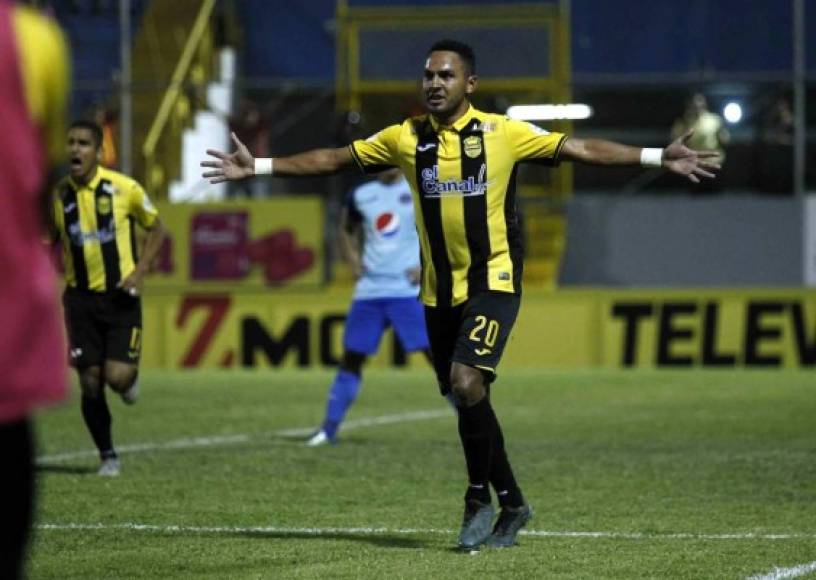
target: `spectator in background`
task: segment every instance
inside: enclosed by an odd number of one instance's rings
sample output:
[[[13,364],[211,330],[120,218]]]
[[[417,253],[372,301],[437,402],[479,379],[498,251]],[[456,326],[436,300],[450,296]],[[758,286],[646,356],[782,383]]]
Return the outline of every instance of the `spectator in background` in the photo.
[[[760,130],[760,146],[758,151],[759,157],[757,164],[758,172],[758,185],[760,190],[767,193],[781,194],[790,194],[793,189],[793,150],[794,116],[789,100],[786,96],[779,96],[764,117]]]
[[[35,488],[33,431],[30,416],[36,407],[62,400],[67,394],[66,350],[62,336],[56,277],[44,239],[47,211],[49,205],[47,175],[61,158],[68,87],[68,60],[66,43],[57,25],[31,9],[0,0],[0,109],[3,113],[3,129],[0,133],[0,299],[0,459],[4,492],[0,498],[0,579],[24,578],[25,557],[34,513]]]
[[[730,140],[730,135],[721,116],[709,110],[706,97],[701,93],[695,93],[689,100],[684,114],[674,122],[671,133],[674,140],[691,130],[693,133],[687,144],[690,149],[697,150],[718,151],[719,155],[714,161],[722,167],[726,157],[724,148]],[[720,180],[701,180],[700,183],[694,184],[696,191],[718,191],[721,185]]]
[[[252,146],[269,154],[270,150],[270,128],[269,121],[257,103],[249,99],[243,99],[239,108],[238,115],[230,119],[231,130],[245,143],[252,143]],[[247,197],[258,199],[269,196],[270,178],[264,178],[248,181],[240,182],[238,191]]]

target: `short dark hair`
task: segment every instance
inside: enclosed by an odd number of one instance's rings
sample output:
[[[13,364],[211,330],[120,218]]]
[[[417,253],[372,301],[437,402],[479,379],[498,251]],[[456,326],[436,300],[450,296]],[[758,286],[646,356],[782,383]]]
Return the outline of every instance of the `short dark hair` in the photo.
[[[459,41],[451,39],[444,39],[436,42],[432,45],[427,54],[429,55],[433,52],[438,51],[447,51],[456,53],[462,60],[466,66],[469,75],[476,74],[476,60],[474,51],[471,46]]]
[[[90,130],[93,136],[97,150],[103,145],[103,132],[101,126],[95,122],[88,120],[82,119],[80,120],[76,120],[70,124],[69,130],[77,128]]]

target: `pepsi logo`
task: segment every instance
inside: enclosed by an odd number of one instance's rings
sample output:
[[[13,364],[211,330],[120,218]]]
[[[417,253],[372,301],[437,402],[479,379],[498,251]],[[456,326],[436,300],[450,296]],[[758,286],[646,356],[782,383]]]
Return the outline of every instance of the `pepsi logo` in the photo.
[[[400,227],[400,220],[398,215],[390,212],[385,212],[378,216],[375,221],[375,227],[378,234],[383,237],[388,238],[395,236],[398,232]]]

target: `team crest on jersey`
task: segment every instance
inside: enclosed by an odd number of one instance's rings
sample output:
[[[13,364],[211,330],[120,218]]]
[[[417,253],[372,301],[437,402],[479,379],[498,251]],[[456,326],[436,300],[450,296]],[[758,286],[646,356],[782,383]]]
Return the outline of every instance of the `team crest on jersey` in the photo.
[[[398,234],[400,227],[400,220],[399,215],[391,212],[385,212],[379,215],[378,215],[375,221],[375,228],[378,234],[383,238],[392,238]]]
[[[97,210],[100,215],[106,215],[110,213],[112,208],[111,198],[108,196],[100,196],[97,200],[96,206]]]
[[[464,139],[463,144],[463,148],[466,155],[471,158],[475,158],[479,156],[482,152],[482,141],[481,137],[477,136],[471,136]]]

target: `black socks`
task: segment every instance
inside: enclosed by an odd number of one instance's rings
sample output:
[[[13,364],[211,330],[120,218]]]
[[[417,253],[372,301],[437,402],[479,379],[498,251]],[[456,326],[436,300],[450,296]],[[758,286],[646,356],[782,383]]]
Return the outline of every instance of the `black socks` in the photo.
[[[492,452],[492,424],[489,418],[490,408],[489,400],[485,397],[475,405],[468,407],[459,407],[458,426],[466,461],[469,481],[470,485],[465,496],[465,500],[474,499],[483,503],[490,503],[489,477],[490,471],[490,460]]]
[[[459,432],[465,455],[470,485],[465,496],[466,500],[473,499],[483,503],[490,503],[491,496],[488,483],[492,484],[498,495],[500,505],[516,507],[524,504],[523,497],[514,476],[505,451],[503,434],[488,397],[484,397],[475,406],[459,408]]]
[[[497,494],[500,506],[520,507],[524,504],[524,498],[516,481],[505,450],[503,433],[491,406],[491,413],[494,423],[494,442],[490,473],[490,482],[493,486]]]
[[[111,429],[112,418],[105,398],[104,391],[97,397],[93,398],[83,395],[81,401],[81,407],[83,418],[102,459],[116,457],[112,442]]]

